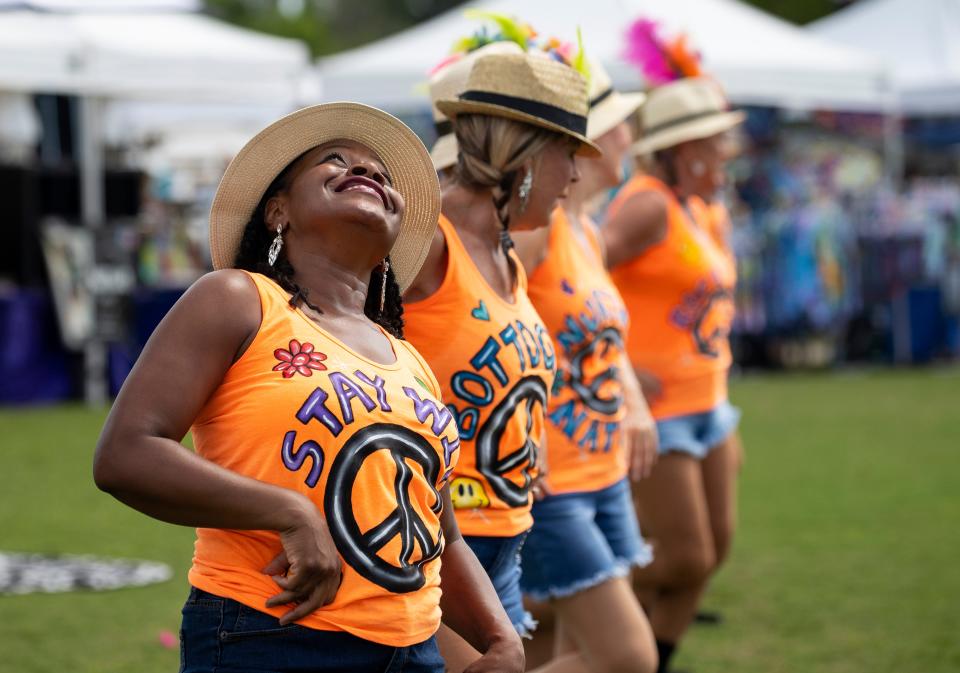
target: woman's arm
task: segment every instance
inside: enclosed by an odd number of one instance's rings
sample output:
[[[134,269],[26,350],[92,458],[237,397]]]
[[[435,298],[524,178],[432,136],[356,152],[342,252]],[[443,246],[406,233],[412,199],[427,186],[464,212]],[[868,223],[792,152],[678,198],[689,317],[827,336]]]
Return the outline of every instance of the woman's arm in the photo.
[[[607,267],[611,269],[635,258],[651,247],[665,238],[668,226],[667,203],[665,197],[658,192],[647,191],[636,193],[627,200],[616,214],[608,220],[601,230],[602,246],[605,252]]]
[[[259,327],[261,317],[258,292],[245,273],[228,269],[207,275],[192,286],[158,326],[119,393],[103,428],[94,459],[94,480],[99,487],[131,507],[160,520],[193,527],[270,530],[279,532],[288,565],[287,576],[274,578],[283,591],[269,601],[268,606],[304,601],[283,619],[292,622],[333,599],[339,583],[340,561],[322,516],[309,499],[293,491],[245,477],[207,461],[179,443],[234,361],[243,353]],[[285,569],[273,562],[265,570],[278,575]]]
[[[496,672],[501,673],[523,672],[525,662],[522,644],[493,587],[488,576],[474,554],[461,537],[447,486],[443,490],[444,507],[441,520],[446,543],[442,557],[441,576],[442,595],[441,602],[444,623],[480,653],[481,657],[465,668],[464,673]]]
[[[427,256],[416,277],[404,293],[403,298],[404,302],[415,302],[425,300],[434,294],[441,286],[445,277],[447,268],[447,255],[446,242],[442,230],[438,227],[435,232]]]

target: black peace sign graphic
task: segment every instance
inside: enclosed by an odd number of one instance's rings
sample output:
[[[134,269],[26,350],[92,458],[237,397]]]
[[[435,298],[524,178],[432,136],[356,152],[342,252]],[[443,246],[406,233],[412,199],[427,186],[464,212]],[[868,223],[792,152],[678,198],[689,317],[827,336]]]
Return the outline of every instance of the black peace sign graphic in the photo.
[[[719,351],[718,340],[726,336],[726,330],[710,322],[715,306],[721,302],[732,302],[732,295],[725,288],[717,288],[709,297],[702,310],[698,315],[692,331],[698,351],[703,355],[713,358],[719,357]],[[711,329],[709,333],[705,333],[707,329]]]
[[[486,479],[497,496],[511,507],[520,507],[527,504],[532,478],[530,473],[536,464],[539,446],[530,435],[533,423],[533,406],[538,403],[545,409],[547,400],[547,386],[543,379],[537,376],[528,376],[520,379],[494,409],[478,432],[476,443],[476,468]],[[507,425],[521,403],[526,404],[527,416],[525,439],[523,445],[511,452],[501,456],[500,444]],[[522,465],[523,485],[518,485],[505,475]]]
[[[409,489],[414,473],[407,460],[411,460],[420,465],[435,499],[429,510],[438,514],[442,508],[442,500],[435,486],[441,467],[440,457],[424,437],[403,426],[381,423],[365,427],[353,435],[338,453],[332,465],[324,499],[327,522],[337,547],[346,562],[364,578],[394,593],[405,593],[418,590],[425,585],[424,565],[438,557],[443,549],[442,530],[434,540],[427,526],[410,502]],[[397,467],[394,488],[397,506],[382,522],[365,531],[361,531],[353,509],[353,488],[367,458],[379,450],[388,450]],[[398,535],[402,544],[396,565],[378,556],[378,552]],[[421,553],[419,561],[410,562],[417,545]]]
[[[570,384],[572,388],[587,407],[602,414],[612,416],[618,411],[623,401],[622,395],[616,394],[608,398],[603,398],[598,395],[603,384],[618,377],[618,371],[616,367],[611,367],[597,375],[589,384],[584,381],[583,362],[596,351],[599,346],[603,345],[604,351],[612,347],[623,349],[623,340],[620,332],[616,327],[608,326],[597,333],[596,337],[582,348],[571,358],[570,371]]]

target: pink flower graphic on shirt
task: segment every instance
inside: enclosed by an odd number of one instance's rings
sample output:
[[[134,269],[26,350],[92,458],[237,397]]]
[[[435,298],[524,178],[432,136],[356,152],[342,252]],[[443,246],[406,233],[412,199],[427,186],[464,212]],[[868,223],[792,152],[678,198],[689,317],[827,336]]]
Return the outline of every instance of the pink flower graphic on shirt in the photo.
[[[274,355],[279,362],[272,370],[282,372],[283,378],[291,378],[297,373],[307,377],[312,376],[313,370],[322,371],[328,368],[321,362],[327,359],[327,355],[315,351],[314,346],[308,342],[301,344],[297,339],[291,339],[288,349],[279,348],[274,351]]]

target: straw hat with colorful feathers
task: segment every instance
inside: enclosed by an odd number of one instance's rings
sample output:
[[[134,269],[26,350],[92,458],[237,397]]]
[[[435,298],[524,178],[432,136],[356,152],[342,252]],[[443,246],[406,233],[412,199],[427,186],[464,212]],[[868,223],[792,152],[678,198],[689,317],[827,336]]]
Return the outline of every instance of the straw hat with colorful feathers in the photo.
[[[698,54],[690,48],[686,36],[681,34],[668,41],[662,37],[657,23],[648,19],[639,19],[629,27],[624,57],[639,68],[652,87],[648,92],[648,98],[639,113],[641,136],[631,149],[638,155],[649,154],[686,142],[710,137],[730,130],[744,121],[746,115],[741,111],[732,111],[718,83],[703,72]]]
[[[439,137],[430,154],[438,171],[450,167],[457,162],[457,144],[444,105],[465,112],[483,113],[512,118],[573,136],[582,143],[582,152],[595,154],[599,151],[587,139],[584,127],[574,118],[586,116],[579,108],[578,93],[577,72],[586,80],[590,73],[584,60],[560,57],[549,49],[538,47],[534,41],[536,33],[529,25],[501,14],[468,10],[467,17],[488,20],[497,27],[494,33],[483,27],[472,35],[457,41],[454,46],[454,54],[442,61],[433,71],[430,87],[435,122]],[[484,66],[487,91],[467,94],[479,100],[463,101],[471,72],[479,60],[492,54],[519,54],[519,59],[497,61],[508,69],[496,74],[489,62]],[[543,60],[519,66],[529,55]],[[551,59],[566,67],[560,68],[550,64]],[[473,87],[478,85],[480,77],[474,77]],[[492,104],[495,97],[500,104]],[[550,110],[549,106],[562,108]]]

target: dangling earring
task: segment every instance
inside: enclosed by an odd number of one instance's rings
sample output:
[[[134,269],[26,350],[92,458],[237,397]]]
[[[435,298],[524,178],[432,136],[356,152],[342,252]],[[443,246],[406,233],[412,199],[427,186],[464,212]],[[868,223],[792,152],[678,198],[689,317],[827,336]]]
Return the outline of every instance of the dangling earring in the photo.
[[[532,189],[533,177],[533,170],[527,170],[521,183],[518,189],[518,195],[520,202],[519,212],[523,213],[527,206],[529,197]]]
[[[387,275],[390,267],[389,260],[384,259],[381,266],[382,268],[382,276],[379,311],[380,315],[383,315],[384,311],[386,295]]]
[[[268,251],[267,261],[270,266],[274,266],[283,245],[283,240],[282,236],[283,228],[283,224],[278,224],[276,230],[276,236],[273,240]]]

